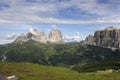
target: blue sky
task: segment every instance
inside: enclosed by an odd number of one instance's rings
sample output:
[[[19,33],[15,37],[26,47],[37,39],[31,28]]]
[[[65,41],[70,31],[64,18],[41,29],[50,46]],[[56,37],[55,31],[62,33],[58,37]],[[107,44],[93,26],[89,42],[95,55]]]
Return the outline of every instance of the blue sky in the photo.
[[[0,0],[0,44],[10,42],[14,40],[19,34],[24,33],[29,31],[29,27],[36,28],[40,31],[44,31],[48,34],[52,28],[52,26],[55,26],[59,28],[62,32],[63,36],[66,41],[76,40],[79,41],[85,39],[86,36],[90,34],[93,34],[96,30],[111,26],[120,27],[120,4],[120,0]]]

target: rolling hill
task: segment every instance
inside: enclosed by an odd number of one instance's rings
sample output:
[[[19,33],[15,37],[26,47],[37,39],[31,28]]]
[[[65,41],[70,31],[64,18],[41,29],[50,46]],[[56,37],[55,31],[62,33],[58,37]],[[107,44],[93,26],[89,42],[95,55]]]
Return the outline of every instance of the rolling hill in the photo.
[[[87,74],[81,73],[76,72],[69,69],[54,67],[50,66],[46,66],[30,63],[9,63],[5,62],[7,63],[0,63],[0,75],[9,76],[13,75],[17,76],[20,80],[120,80],[120,75],[119,77],[120,72],[106,73],[107,74],[99,73],[91,73]]]

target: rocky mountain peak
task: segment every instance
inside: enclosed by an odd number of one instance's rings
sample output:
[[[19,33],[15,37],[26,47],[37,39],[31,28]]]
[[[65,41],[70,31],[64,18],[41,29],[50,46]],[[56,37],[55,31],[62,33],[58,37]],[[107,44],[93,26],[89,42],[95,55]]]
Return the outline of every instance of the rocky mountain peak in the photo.
[[[87,36],[84,42],[84,44],[95,45],[95,41],[94,43],[95,39],[94,36],[90,35],[88,36]]]
[[[17,43],[25,42],[31,40],[43,43],[47,44],[49,41],[49,43],[53,43],[62,44],[64,42],[62,36],[61,31],[57,29],[52,29],[50,33],[49,32],[49,36],[47,36],[45,32],[40,32],[36,29],[30,28],[29,29],[30,32],[22,34],[19,36],[17,38],[14,42]]]
[[[30,27],[29,30],[30,33],[34,35],[39,35],[39,31],[36,29],[34,29]]]
[[[112,27],[108,27],[103,30],[97,30],[94,34],[94,36],[88,36],[84,42],[85,43],[89,44],[94,45],[105,47],[114,48],[120,48],[120,29],[118,28]]]
[[[52,29],[54,30],[50,30],[52,31],[50,32],[48,38],[49,36],[49,41],[53,43],[64,43],[62,35],[60,30],[56,29]]]
[[[48,38],[45,32],[40,32],[40,41],[44,43],[47,43],[48,39]]]
[[[119,28],[117,28],[112,26],[110,27],[105,28],[105,30],[114,30]]]

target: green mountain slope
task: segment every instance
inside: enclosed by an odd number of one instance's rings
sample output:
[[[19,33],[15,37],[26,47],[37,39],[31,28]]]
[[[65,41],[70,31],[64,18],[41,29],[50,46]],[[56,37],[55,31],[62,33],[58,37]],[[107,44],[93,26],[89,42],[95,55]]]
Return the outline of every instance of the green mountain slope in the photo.
[[[120,75],[119,77],[120,73],[118,72],[104,74],[100,73],[94,73],[86,74],[80,73],[67,69],[63,68],[59,68],[50,66],[44,66],[36,64],[28,63],[0,63],[0,75],[4,75],[9,76],[14,75],[18,77],[19,77],[20,80],[120,80]]]
[[[49,45],[43,44],[36,42],[30,41],[20,44],[12,44],[1,46],[0,47],[0,60],[2,61],[4,56],[8,58],[5,59],[5,61],[14,62],[29,62],[41,64],[46,65],[61,66],[66,67],[70,67],[76,65],[80,65],[82,66],[89,63],[90,64],[92,64],[98,62],[104,62],[109,61],[116,58],[116,57],[120,57],[119,50],[114,50],[114,51],[110,49],[106,48],[104,48],[96,46],[89,46],[91,45],[85,46],[81,46],[81,44],[80,43],[72,44],[57,44]],[[119,62],[119,59],[118,60]]]

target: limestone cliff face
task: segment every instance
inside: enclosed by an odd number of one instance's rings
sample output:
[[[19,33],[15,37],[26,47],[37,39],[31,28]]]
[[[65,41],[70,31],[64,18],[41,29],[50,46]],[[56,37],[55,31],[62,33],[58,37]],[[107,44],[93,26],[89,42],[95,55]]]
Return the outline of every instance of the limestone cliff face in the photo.
[[[120,29],[118,29],[113,27],[109,27],[104,30],[96,31],[94,37],[95,37],[95,41],[96,45],[101,46],[108,47],[112,47],[119,48],[120,46]]]
[[[84,42],[84,44],[95,45],[96,45],[94,36],[90,35],[88,36],[87,36]]]
[[[21,34],[21,35],[17,37],[17,39],[13,42],[17,43],[22,42],[24,41],[25,43],[28,39],[26,35],[27,34]]]
[[[45,32],[40,32],[40,42],[45,43],[47,43],[48,39],[48,38]]]
[[[49,34],[49,42],[56,43],[60,43],[58,44],[64,43],[63,38],[61,32],[57,29],[53,29]]]
[[[45,43],[45,44],[50,43],[55,43],[60,44],[64,43],[61,32],[57,29],[54,29],[50,32],[48,38],[45,32],[39,32],[38,30],[30,28],[30,32],[29,32],[25,34],[26,33],[19,35],[21,36],[18,36],[16,40],[13,42],[18,43],[25,42],[31,40],[38,42]]]
[[[99,30],[95,32],[93,37],[87,37],[85,41],[89,43],[90,44],[100,46],[112,48],[120,48],[120,29],[112,27],[109,27],[103,30]]]

